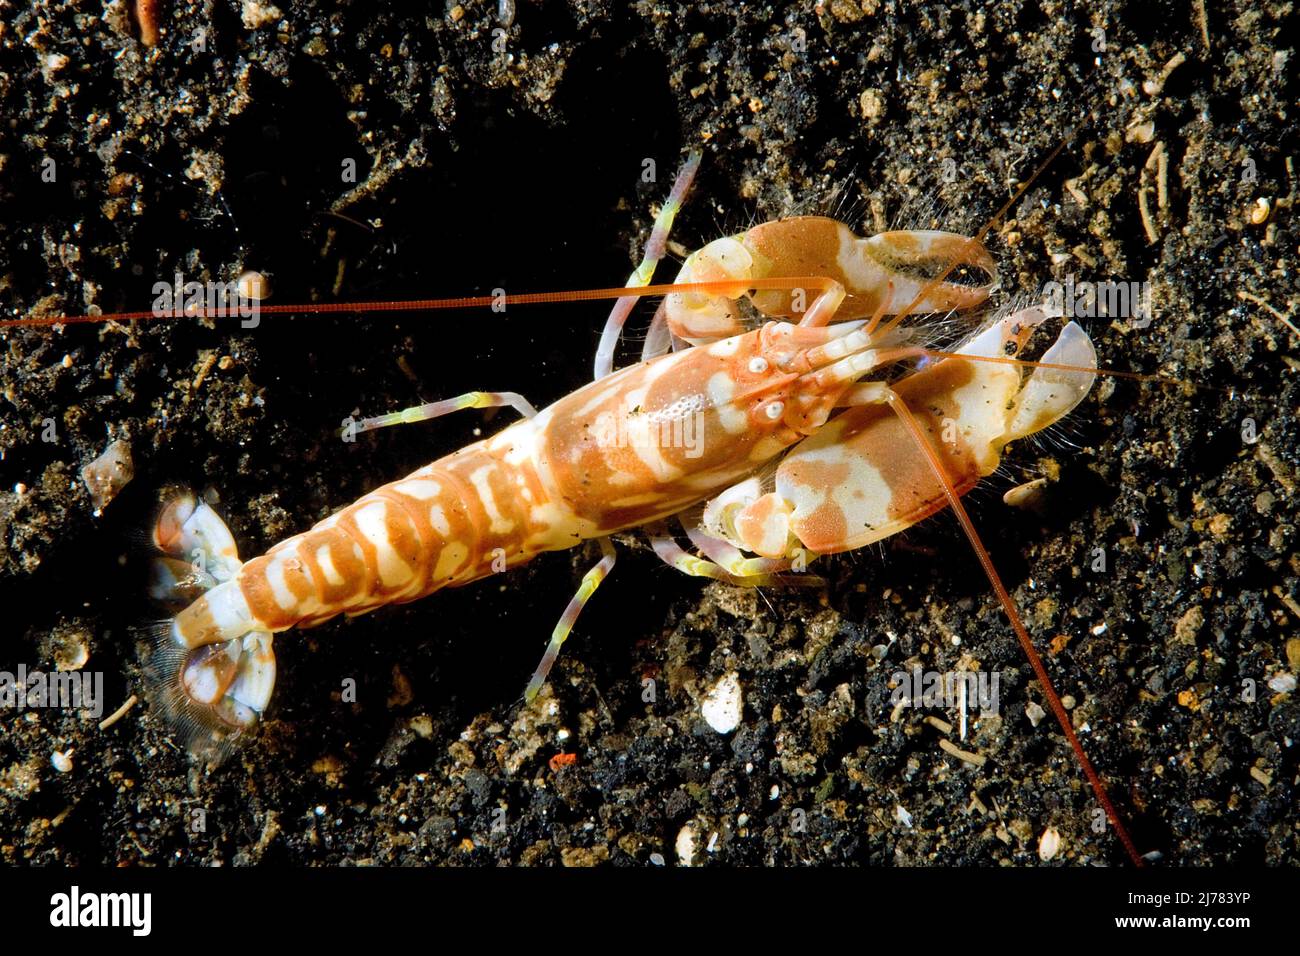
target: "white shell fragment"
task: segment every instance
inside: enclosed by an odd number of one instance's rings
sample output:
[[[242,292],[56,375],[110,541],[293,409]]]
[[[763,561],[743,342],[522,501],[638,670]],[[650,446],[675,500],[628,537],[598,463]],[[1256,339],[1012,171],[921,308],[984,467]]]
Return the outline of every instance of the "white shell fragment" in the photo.
[[[707,694],[701,706],[701,710],[705,720],[716,732],[725,734],[733,731],[740,725],[743,708],[743,695],[738,674],[734,672],[729,672],[721,678]]]
[[[686,823],[679,832],[675,841],[675,851],[680,865],[686,867],[692,866],[696,850],[696,840],[693,823]]]
[[[1055,828],[1049,827],[1042,834],[1039,842],[1038,853],[1042,862],[1047,862],[1053,859],[1059,851],[1061,846],[1061,835]]]
[[[97,517],[131,480],[133,476],[133,466],[129,444],[122,440],[114,440],[99,457],[82,468],[80,476],[88,489]]]
[[[1046,712],[1040,705],[1031,700],[1026,706],[1026,714],[1032,726],[1036,728],[1042,719],[1046,716]]]
[[[54,768],[60,773],[69,773],[73,768],[73,763],[69,754],[62,751],[54,750],[51,756],[51,762]]]
[[[1039,478],[1020,484],[1005,492],[1003,498],[1004,503],[1009,506],[1024,509],[1032,509],[1040,505],[1042,492],[1048,483],[1046,478]]]

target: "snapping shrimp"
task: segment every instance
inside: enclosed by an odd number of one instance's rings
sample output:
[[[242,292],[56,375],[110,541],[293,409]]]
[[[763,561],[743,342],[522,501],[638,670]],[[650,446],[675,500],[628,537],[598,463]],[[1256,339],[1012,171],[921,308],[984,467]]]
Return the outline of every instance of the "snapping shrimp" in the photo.
[[[610,533],[661,521],[724,491],[821,427],[839,406],[880,400],[877,393],[856,383],[895,357],[893,330],[866,329],[863,322],[829,323],[858,301],[895,312],[919,273],[933,265],[935,243],[961,250],[992,275],[992,259],[978,242],[946,233],[894,233],[865,244],[873,265],[830,278],[792,279],[779,273],[795,265],[807,235],[785,237],[794,258],[769,257],[766,275],[745,277],[742,291],[805,296],[807,287],[819,285],[798,324],[776,320],[726,337],[713,334],[709,345],[656,356],[607,376],[598,355],[598,378],[538,413],[518,394],[480,392],[366,420],[356,430],[427,420],[460,409],[509,405],[525,417],[505,430],[392,482],[246,563],[240,562],[232,535],[212,508],[186,494],[164,505],[154,529],[154,542],[165,556],[156,562],[152,594],[180,611],[159,629],[157,650],[146,672],[167,714],[182,730],[192,751],[218,759],[260,720],[276,682],[272,634],[423,597],[441,588],[461,586],[526,562],[538,554],[601,538],[604,557],[587,575],[559,622],[525,695],[536,694],[581,608],[614,563]],[[644,261],[627,285],[646,286],[700,158],[695,154],[684,167],[654,225]],[[982,294],[933,282],[910,303],[930,309],[952,307],[961,295],[975,302]],[[670,425],[691,417],[703,440],[686,447],[664,438]],[[612,311],[605,337],[614,342],[635,296],[627,296]],[[689,283],[691,293],[742,292],[735,284],[705,279]]]
[[[513,405],[527,416],[493,437],[476,443],[382,487],[249,562],[240,564],[231,535],[210,507],[184,495],[165,506],[155,528],[155,544],[172,559],[161,563],[153,592],[160,598],[192,596],[193,582],[175,562],[196,552],[204,557],[205,590],[165,626],[161,654],[151,671],[168,688],[164,699],[199,751],[222,745],[230,733],[250,729],[268,703],[276,675],[270,635],[290,628],[317,625],[339,614],[361,614],[386,604],[412,601],[445,587],[461,586],[554,550],[668,517],[724,489],[820,427],[851,394],[854,384],[888,357],[853,323],[817,328],[772,321],[753,331],[635,365],[579,389],[537,414],[517,395],[481,393],[396,415],[407,422],[432,417],[454,408]],[[696,446],[610,441],[605,437],[612,418],[655,423],[696,415],[705,439]]]

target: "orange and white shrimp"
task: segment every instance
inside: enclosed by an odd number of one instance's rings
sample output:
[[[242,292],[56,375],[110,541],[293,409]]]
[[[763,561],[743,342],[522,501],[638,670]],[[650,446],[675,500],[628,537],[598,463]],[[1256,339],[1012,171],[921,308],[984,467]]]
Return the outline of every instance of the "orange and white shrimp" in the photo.
[[[579,612],[615,561],[607,535],[674,516],[743,479],[822,426],[837,407],[879,398],[860,378],[893,360],[905,334],[874,326],[882,314],[977,304],[989,291],[942,282],[956,262],[939,260],[952,252],[994,277],[993,261],[979,241],[947,233],[892,233],[862,241],[834,220],[807,217],[757,226],[747,234],[748,264],[712,277],[701,258],[693,256],[682,273],[705,298],[669,298],[664,314],[679,340],[694,332],[677,319],[684,310],[698,317],[728,294],[762,295],[761,307],[800,316],[799,324],[772,322],[724,337],[711,321],[708,346],[655,356],[611,375],[613,347],[636,296],[622,296],[609,318],[596,363],[597,379],[538,413],[517,393],[476,393],[366,420],[356,430],[430,419],[459,409],[511,405],[526,417],[504,430],[374,491],[246,564],[239,563],[231,534],[210,507],[184,495],[165,506],[155,529],[155,543],[168,556],[157,563],[153,595],[182,608],[163,628],[149,674],[166,710],[187,735],[192,750],[217,756],[238,734],[254,726],[270,700],[276,674],[271,634],[413,600],[520,565],[538,554],[601,538],[605,557],[589,572],[566,609],[526,693],[536,694]],[[656,221],[643,262],[627,286],[646,286],[665,247],[667,234],[700,160],[695,153],[685,165]],[[874,321],[828,323],[869,309]],[[801,280],[783,272],[811,269]],[[197,558],[193,572],[181,559]],[[681,441],[688,424],[693,441]]]
[[[518,395],[478,393],[361,423],[361,429],[402,421],[420,421],[460,408],[510,404],[529,416],[502,431],[376,490],[250,562],[240,564],[230,534],[211,508],[183,496],[163,508],[154,541],[172,559],[161,562],[153,591],[159,599],[189,599],[195,589],[208,588],[167,623],[150,675],[164,688],[163,700],[198,752],[211,752],[256,723],[269,700],[276,676],[271,634],[422,597],[442,588],[464,585],[547,552],[673,515],[734,483],[817,429],[851,394],[855,383],[887,357],[857,323],[811,328],[773,321],[751,332],[633,366],[579,389],[536,415]],[[609,550],[566,613],[533,685],[538,684],[580,607],[613,561]],[[690,416],[700,440],[678,444],[665,426]],[[175,562],[196,553],[201,559],[202,581]]]

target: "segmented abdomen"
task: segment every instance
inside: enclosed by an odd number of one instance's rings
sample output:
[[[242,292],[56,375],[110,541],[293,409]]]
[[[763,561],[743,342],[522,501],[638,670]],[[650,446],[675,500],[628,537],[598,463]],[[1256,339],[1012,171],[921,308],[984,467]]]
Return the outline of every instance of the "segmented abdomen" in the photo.
[[[443,587],[458,586],[524,562],[539,553],[573,547],[582,541],[664,518],[721,490],[795,442],[802,434],[784,420],[782,397],[803,375],[771,369],[811,343],[797,344],[792,327],[769,324],[759,331],[624,369],[573,393],[535,416],[372,492],[303,533],[283,541],[193,602],[173,621],[172,636],[180,646],[193,647],[230,640],[251,632],[273,632],[322,622],[341,613],[360,614],[386,604],[413,601]]]
[[[370,493],[301,534],[287,539],[243,566],[236,579],[259,629],[275,631],[318,624],[341,613],[360,614],[386,604],[412,601],[444,587],[461,585],[524,561],[542,551],[571,546],[582,536],[576,517],[548,491],[529,453],[534,446],[535,420],[519,422],[489,440],[479,442]]]

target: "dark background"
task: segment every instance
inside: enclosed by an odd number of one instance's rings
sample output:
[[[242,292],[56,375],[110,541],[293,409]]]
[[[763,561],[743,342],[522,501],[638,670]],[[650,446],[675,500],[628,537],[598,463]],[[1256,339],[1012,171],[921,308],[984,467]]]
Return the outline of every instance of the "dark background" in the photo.
[[[974,231],[1060,140],[1070,144],[990,240],[1008,293],[1030,293],[1055,276],[1153,282],[1156,320],[1144,331],[1103,319],[1088,323],[1104,366],[1171,375],[1260,397],[1104,382],[1055,434],[1012,450],[1002,476],[972,495],[975,516],[1139,845],[1173,864],[1296,862],[1297,704],[1264,681],[1295,669],[1296,528],[1296,336],[1244,291],[1294,315],[1294,12],[1278,4],[1206,4],[1205,27],[1184,3],[1020,4],[518,3],[504,54],[492,51],[496,6],[279,3],[282,15],[253,30],[233,3],[167,5],[159,45],[145,49],[122,7],[84,1],[7,13],[0,49],[0,303],[7,317],[148,308],[158,278],[230,278],[251,267],[272,274],[273,302],[423,297],[613,285],[627,277],[686,147],[702,146],[705,166],[673,237],[689,248],[775,215],[833,210],[865,233],[896,225]],[[741,592],[676,576],[627,535],[617,570],[589,606],[537,709],[517,698],[595,546],[544,557],[505,578],[277,640],[280,684],[259,738],[211,774],[193,765],[144,703],[107,731],[64,711],[6,716],[0,743],[0,859],[15,863],[647,863],[691,824],[711,863],[1032,864],[1049,826],[1063,837],[1054,863],[1123,862],[1116,840],[1090,831],[1092,796],[1050,718],[1032,727],[1024,705],[1041,697],[964,541],[946,515],[881,548],[828,562],[826,592]],[[246,557],[506,420],[477,412],[338,442],[339,421],[483,388],[519,390],[540,407],[586,382],[606,305],[453,314],[264,318],[258,330],[182,321],[0,332],[0,668],[49,666],[59,649],[86,644],[115,704],[141,688],[131,625],[140,620],[137,537],[164,482],[213,489]],[[934,671],[974,666],[1002,674],[1002,719],[980,721],[962,746],[989,758],[978,770],[945,754],[921,712],[890,722],[889,676],[913,663]],[[135,479],[99,520],[77,473],[115,437],[131,443]],[[743,726],[724,738],[700,720],[701,696],[727,671],[738,670],[746,694]],[[1157,141],[1168,153],[1168,202],[1148,243],[1137,207]],[[1001,490],[1049,474],[1040,514],[1004,507]],[[1187,57],[1160,88],[1144,89],[1178,52]],[[356,158],[361,188],[339,181],[342,159]],[[49,755],[72,748],[73,771],[58,774]],[[357,706],[337,699],[347,677],[361,686]],[[207,811],[206,833],[185,830],[193,809]],[[1096,546],[1108,549],[1107,573],[1088,570]],[[38,440],[46,417],[58,421],[59,442]],[[1273,204],[1266,223],[1249,221],[1259,197]],[[642,703],[642,678],[657,680],[658,701]],[[656,160],[659,182],[641,182],[643,159]],[[1257,421],[1258,442],[1242,442],[1244,416]],[[559,751],[577,754],[573,767],[547,766]],[[1256,702],[1240,699],[1244,678],[1258,682]]]

